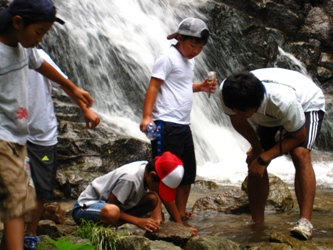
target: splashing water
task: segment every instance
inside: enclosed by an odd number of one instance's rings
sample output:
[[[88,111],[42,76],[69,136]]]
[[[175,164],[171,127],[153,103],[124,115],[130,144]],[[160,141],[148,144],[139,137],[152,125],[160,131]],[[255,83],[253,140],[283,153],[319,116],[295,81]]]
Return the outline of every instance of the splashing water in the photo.
[[[117,0],[113,1],[105,0],[94,1],[84,0],[73,0],[69,1],[55,0],[59,16],[67,22],[64,26],[57,25],[45,39],[50,49],[51,54],[70,78],[81,87],[89,91],[94,98],[94,108],[110,126],[110,131],[120,133],[143,140],[147,140],[145,136],[139,129],[145,92],[148,86],[152,66],[157,55],[175,42],[166,40],[167,35],[176,31],[179,22],[186,17],[192,16],[207,19],[197,10],[206,2],[201,0],[176,1],[156,0],[151,1],[135,0]],[[250,145],[231,127],[227,117],[221,110],[217,92],[208,99],[207,93],[196,93],[191,118],[191,126],[195,143],[198,168],[197,174],[201,177],[214,180],[220,184],[237,185],[244,179],[247,173],[247,167],[245,162],[246,152]],[[268,171],[277,175],[289,184],[293,183],[294,169],[289,159],[284,156],[272,161]],[[319,184],[333,187],[333,162],[320,160],[314,164]],[[205,62],[205,49],[196,59],[195,81],[202,81],[206,76],[206,72],[214,69],[208,68]]]

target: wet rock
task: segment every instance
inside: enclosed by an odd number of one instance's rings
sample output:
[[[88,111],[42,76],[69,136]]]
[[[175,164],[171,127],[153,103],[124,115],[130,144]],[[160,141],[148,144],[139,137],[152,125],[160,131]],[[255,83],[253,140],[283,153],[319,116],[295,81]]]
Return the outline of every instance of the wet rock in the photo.
[[[192,236],[192,231],[187,227],[178,223],[174,222],[165,222],[167,223],[161,225],[159,230],[151,233],[150,232],[146,232],[144,236],[152,240],[161,240],[169,242],[171,242],[177,246],[181,246],[185,244]]]
[[[196,180],[194,184],[194,186],[202,190],[215,190],[219,188],[219,187],[215,182],[211,181],[200,180]]]
[[[152,250],[180,250],[182,249],[178,246],[176,246],[173,244],[172,243],[159,240],[153,240],[155,241],[150,241],[151,249]]]
[[[274,211],[278,213],[283,212],[290,211],[294,206],[294,202],[292,196],[288,187],[280,178],[272,174],[268,174],[269,180],[269,193],[266,204],[266,208],[265,209],[269,211]],[[247,189],[247,176],[242,184],[242,190],[246,191]]]
[[[63,234],[60,230],[59,230],[57,226],[53,221],[49,220],[40,220],[38,224],[38,227],[36,233],[38,235],[47,235],[54,239],[58,238],[64,235]]]
[[[248,212],[249,208],[247,194],[239,189],[233,189],[227,191],[223,193],[205,197],[198,199],[193,206],[192,210],[200,212],[209,210],[213,211],[229,213],[235,213]]]
[[[130,250],[128,249],[135,250],[151,250],[150,243],[150,242],[147,238],[140,236],[128,236],[124,237],[119,237],[117,240],[116,245],[116,249],[119,250]]]
[[[327,247],[327,243],[326,245],[324,244],[321,245],[317,243],[315,244],[310,241],[301,241],[294,238],[288,235],[283,234],[278,232],[272,232],[270,236],[269,241],[272,242],[283,243],[284,245],[291,246],[293,250],[294,249],[311,250],[328,249],[332,249],[330,245],[330,248],[325,248]]]
[[[249,208],[248,197],[246,193],[247,185],[247,177],[242,185],[242,190],[238,189],[232,189],[225,192],[205,197],[199,198],[193,206],[192,210],[201,212],[209,210],[214,211],[228,213],[238,213],[249,212]],[[294,202],[288,187],[281,179],[276,176],[269,174],[269,179],[270,187],[269,194],[266,205],[266,211],[273,211],[277,213],[283,212],[291,210],[294,206]]]
[[[210,236],[203,236],[201,237],[194,237],[189,240],[184,248],[186,250],[238,250],[240,249],[239,245],[227,239],[222,237]]]
[[[45,220],[51,220],[57,224],[62,224],[64,221],[64,215],[59,203],[55,202],[51,202],[53,203],[48,203],[44,204],[44,210],[42,215],[42,219]]]

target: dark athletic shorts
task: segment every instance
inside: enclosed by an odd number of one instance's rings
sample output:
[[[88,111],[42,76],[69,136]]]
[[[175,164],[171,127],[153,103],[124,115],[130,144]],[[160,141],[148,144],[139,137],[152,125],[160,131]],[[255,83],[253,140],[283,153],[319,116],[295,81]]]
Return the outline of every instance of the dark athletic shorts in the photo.
[[[184,170],[185,170],[183,179],[180,185],[189,185],[195,183],[196,173],[196,162],[195,155],[194,146],[191,129],[189,125],[184,125],[173,123],[161,121],[155,121],[159,130],[161,135],[151,142],[152,148],[152,155],[153,159],[156,155],[161,155],[162,152],[169,151],[179,157],[182,161],[184,165]]]
[[[57,164],[56,160],[57,158],[56,149],[57,145],[51,146],[42,146],[34,144],[28,141],[27,144],[27,150],[30,161],[31,175],[35,185],[36,193],[38,199],[47,201],[53,199],[54,191],[54,186],[57,168]]]
[[[311,150],[317,136],[320,132],[323,119],[325,113],[322,111],[313,111],[309,112],[304,112],[306,120],[305,124],[307,137],[304,142],[298,145],[298,147],[303,147]],[[276,136],[278,131],[282,131],[282,135],[284,132],[282,126],[274,127],[266,127],[258,125],[257,128],[257,135],[259,136],[262,147],[266,151],[275,146],[280,139],[280,135]],[[287,132],[284,136],[288,136]]]

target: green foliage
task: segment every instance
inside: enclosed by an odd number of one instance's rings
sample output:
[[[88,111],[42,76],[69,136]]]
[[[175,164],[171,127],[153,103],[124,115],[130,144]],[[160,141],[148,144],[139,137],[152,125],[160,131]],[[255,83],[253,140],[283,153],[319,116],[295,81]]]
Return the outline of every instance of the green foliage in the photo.
[[[122,236],[128,234],[126,233],[118,234],[117,231],[109,226],[105,227],[91,221],[83,220],[82,220],[81,224],[77,229],[77,233],[79,237],[89,239],[96,248],[96,249],[101,250],[115,250],[116,248],[116,241],[119,236]]]
[[[91,244],[76,244],[76,245],[66,239],[64,239],[54,240],[50,238],[46,238],[39,242],[38,245],[38,250],[94,250],[95,248],[96,247]]]
[[[93,245],[89,244],[82,244],[76,245],[70,242],[62,240],[57,240],[59,241],[54,241],[55,246],[56,244],[57,249],[62,250],[93,250],[96,248]]]

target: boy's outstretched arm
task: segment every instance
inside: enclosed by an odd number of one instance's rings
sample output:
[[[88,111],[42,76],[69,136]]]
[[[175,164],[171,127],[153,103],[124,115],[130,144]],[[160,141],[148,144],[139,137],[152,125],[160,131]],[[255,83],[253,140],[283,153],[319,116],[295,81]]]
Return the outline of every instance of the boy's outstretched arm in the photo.
[[[59,73],[55,68],[45,60],[44,60],[42,64],[36,71],[43,75],[47,78],[54,82],[59,84],[64,91],[69,95],[74,102],[78,104],[80,108],[84,106],[88,108],[92,106],[93,100],[93,99],[88,92],[78,87],[72,82]]]
[[[78,87],[68,79],[61,74],[50,64],[44,59],[43,63],[36,71],[52,81],[58,83],[61,87],[66,93],[80,108],[83,114],[86,124],[87,128],[94,128],[100,123],[100,119],[98,115],[92,110],[89,108],[92,106],[93,100],[88,92]]]

